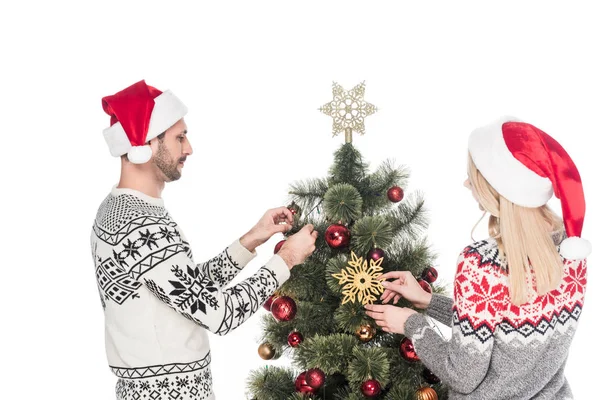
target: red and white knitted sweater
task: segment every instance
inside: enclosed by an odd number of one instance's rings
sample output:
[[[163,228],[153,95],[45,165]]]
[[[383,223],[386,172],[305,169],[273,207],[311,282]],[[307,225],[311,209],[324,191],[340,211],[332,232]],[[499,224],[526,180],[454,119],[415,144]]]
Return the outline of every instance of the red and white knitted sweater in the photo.
[[[450,399],[500,400],[505,399],[571,399],[572,395],[564,371],[569,349],[583,306],[587,280],[587,260],[563,260],[563,275],[560,285],[554,290],[542,296],[532,294],[528,302],[518,307],[510,302],[506,259],[500,252],[496,241],[491,238],[473,244],[465,248],[459,257],[454,286],[454,299],[434,294],[427,314],[452,328],[452,338],[447,342],[430,325],[423,314],[416,314],[408,318],[405,327],[406,334],[413,342],[416,351],[422,362],[450,388]],[[564,237],[564,231],[553,235],[557,247]]]

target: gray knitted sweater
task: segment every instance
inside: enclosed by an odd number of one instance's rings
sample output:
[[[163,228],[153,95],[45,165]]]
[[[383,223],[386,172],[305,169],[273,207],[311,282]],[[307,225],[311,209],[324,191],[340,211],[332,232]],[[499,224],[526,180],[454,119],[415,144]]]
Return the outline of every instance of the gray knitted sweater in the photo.
[[[459,256],[454,286],[453,299],[438,295],[434,295],[427,311],[428,315],[452,328],[452,337],[448,342],[433,329],[423,314],[419,313],[408,318],[405,325],[405,333],[412,341],[416,352],[423,363],[450,388],[449,399],[501,400],[506,399],[573,399],[572,394],[564,373],[568,352],[584,302],[587,274],[586,260],[578,261],[564,260],[564,276],[558,288],[542,296],[532,295],[527,303],[519,307],[510,303],[506,260],[499,252],[497,243],[493,238],[471,244]],[[558,246],[565,234],[561,232],[553,237]],[[530,288],[535,283],[530,281]]]

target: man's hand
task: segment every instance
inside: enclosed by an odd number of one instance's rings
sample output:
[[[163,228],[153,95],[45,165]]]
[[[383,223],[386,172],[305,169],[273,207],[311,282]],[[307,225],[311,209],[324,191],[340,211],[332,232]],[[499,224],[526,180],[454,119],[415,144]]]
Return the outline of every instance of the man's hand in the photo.
[[[314,228],[312,224],[307,224],[298,232],[287,239],[277,254],[284,260],[290,269],[292,269],[296,265],[302,264],[306,258],[310,256],[315,251],[315,243],[318,233]]]
[[[251,252],[264,243],[276,233],[283,233],[288,231],[292,228],[293,220],[293,216],[287,207],[280,207],[268,210],[251,230],[240,238],[240,243]]]

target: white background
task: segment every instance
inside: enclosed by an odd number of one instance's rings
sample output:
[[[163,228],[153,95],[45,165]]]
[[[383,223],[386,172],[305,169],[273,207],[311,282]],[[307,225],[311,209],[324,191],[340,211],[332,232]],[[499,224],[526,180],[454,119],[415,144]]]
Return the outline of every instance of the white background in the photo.
[[[600,249],[598,230],[598,158],[595,143],[600,133],[600,64],[598,53],[599,26],[592,4],[547,2],[418,2],[361,2],[347,1],[268,1],[203,3],[174,1],[166,2],[21,2],[19,6],[0,7],[2,155],[2,292],[2,398],[114,399],[114,382],[104,354],[103,314],[94,277],[89,238],[95,211],[119,176],[119,160],[110,156],[101,132],[109,123],[99,100],[139,80],[176,94],[189,106],[188,124],[194,155],[187,160],[182,180],[168,185],[162,195],[170,211],[189,237],[198,262],[212,256],[251,227],[267,208],[286,204],[288,185],[295,180],[324,176],[343,137],[331,138],[331,119],[316,109],[331,99],[331,84],[335,80],[347,89],[364,80],[367,84],[365,99],[381,109],[366,120],[366,135],[353,141],[374,168],[387,157],[409,166],[413,172],[407,192],[424,191],[431,220],[428,236],[438,256],[436,263],[443,281],[451,282],[458,253],[470,242],[470,230],[481,213],[464,187],[467,137],[473,128],[506,113],[531,122],[559,140],[575,160],[582,176],[588,207],[584,234],[596,247],[589,261],[589,289],[579,328],[571,348],[566,372],[576,398],[589,398],[596,388],[598,285],[595,260]],[[226,337],[211,336],[215,393],[219,399],[244,399],[247,372],[266,364],[257,356],[260,317],[256,316]],[[244,274],[248,275],[269,258],[277,238],[271,238]],[[486,234],[483,223],[476,239]]]

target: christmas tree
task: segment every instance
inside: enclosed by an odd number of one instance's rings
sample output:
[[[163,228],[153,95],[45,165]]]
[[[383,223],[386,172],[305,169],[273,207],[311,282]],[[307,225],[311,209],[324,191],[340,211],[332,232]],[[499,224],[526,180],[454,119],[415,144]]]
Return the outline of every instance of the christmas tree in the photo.
[[[444,289],[433,283],[438,275],[432,264],[434,257],[423,236],[426,224],[423,194],[417,193],[404,197],[404,192],[409,176],[408,170],[387,159],[371,174],[367,164],[352,143],[352,132],[364,134],[364,119],[377,111],[376,107],[364,101],[364,82],[348,92],[334,82],[333,100],[320,108],[322,112],[333,117],[333,136],[345,132],[346,142],[335,152],[334,161],[326,177],[291,184],[289,208],[294,215],[294,228],[286,234],[293,234],[310,222],[320,234],[315,251],[304,263],[293,268],[290,279],[263,305],[270,313],[263,315],[263,338],[258,354],[267,361],[286,354],[292,359],[295,369],[269,366],[252,371],[247,383],[251,398],[258,400],[329,399],[380,399],[393,400],[446,398],[446,391],[442,383],[421,364],[409,339],[402,335],[383,332],[365,312],[364,304],[380,303],[380,296],[384,290],[377,277],[387,271],[408,270],[418,277],[424,289],[440,292]],[[396,306],[414,307],[402,298]],[[285,241],[280,241],[275,248],[276,253]]]

